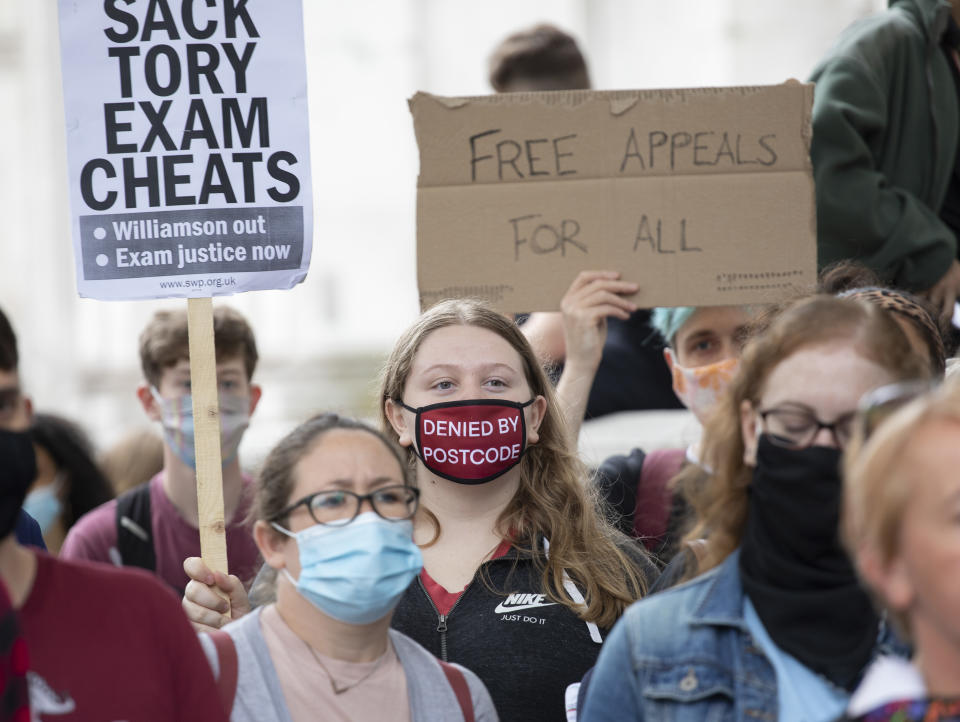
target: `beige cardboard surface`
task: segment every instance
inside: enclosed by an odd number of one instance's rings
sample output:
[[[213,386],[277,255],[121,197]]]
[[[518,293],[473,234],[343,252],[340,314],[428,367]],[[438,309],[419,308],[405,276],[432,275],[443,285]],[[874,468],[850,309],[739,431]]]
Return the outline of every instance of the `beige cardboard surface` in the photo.
[[[792,82],[777,86],[651,91],[521,93],[471,98],[445,98],[419,93],[410,100],[421,161],[418,189],[418,280],[423,307],[448,297],[481,297],[505,312],[556,310],[567,287],[581,269],[614,269],[642,287],[634,299],[640,306],[737,304],[771,301],[813,284],[816,276],[815,206],[808,150],[813,86]]]

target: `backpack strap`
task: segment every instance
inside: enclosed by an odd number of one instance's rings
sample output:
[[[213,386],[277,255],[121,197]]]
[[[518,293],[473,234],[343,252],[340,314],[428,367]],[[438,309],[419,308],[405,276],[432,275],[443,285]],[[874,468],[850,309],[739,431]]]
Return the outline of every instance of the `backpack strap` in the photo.
[[[220,630],[213,630],[207,632],[215,647],[217,652],[219,672],[216,682],[218,692],[226,714],[229,718],[232,710],[238,682],[238,658],[235,643],[229,634]]]
[[[685,450],[677,449],[663,449],[650,452],[644,460],[636,491],[633,534],[642,540],[648,550],[655,551],[662,542],[667,532],[672,504],[673,493],[668,484],[681,469],[685,461]]]
[[[146,482],[124,493],[117,498],[116,513],[117,547],[122,565],[139,567],[152,572],[156,571],[156,559],[152,536],[150,493],[150,483]]]
[[[475,722],[474,710],[469,688],[466,679],[460,670],[454,666],[438,659],[438,661],[456,697],[462,713],[465,722]]]

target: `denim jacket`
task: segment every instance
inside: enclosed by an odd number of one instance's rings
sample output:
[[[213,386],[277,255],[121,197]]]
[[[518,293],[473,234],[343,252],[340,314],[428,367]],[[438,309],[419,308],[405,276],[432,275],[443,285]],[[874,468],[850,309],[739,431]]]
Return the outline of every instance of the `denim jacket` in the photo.
[[[662,722],[711,722],[777,720],[778,710],[777,683],[774,668],[749,633],[743,616],[744,592],[739,576],[739,549],[719,566],[689,582],[641,600],[628,609],[605,642],[593,674],[580,719],[584,722],[643,720]]]

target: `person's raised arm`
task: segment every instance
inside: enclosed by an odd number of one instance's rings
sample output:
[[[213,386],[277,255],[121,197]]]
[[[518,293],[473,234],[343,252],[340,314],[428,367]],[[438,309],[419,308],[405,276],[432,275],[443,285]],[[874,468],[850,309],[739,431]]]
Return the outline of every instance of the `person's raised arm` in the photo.
[[[572,443],[576,444],[592,385],[602,356],[607,330],[606,318],[611,316],[625,321],[638,307],[624,296],[637,293],[639,287],[635,283],[620,281],[620,274],[615,271],[582,271],[575,279],[561,301],[564,337],[566,348],[566,363],[557,387],[557,397],[569,430]]]
[[[818,248],[820,265],[854,257],[902,287],[936,297],[944,310],[943,298],[960,288],[960,274],[947,279],[950,289],[943,288],[942,280],[951,272],[957,256],[957,242],[953,233],[934,210],[906,189],[896,185],[876,164],[870,142],[892,131],[886,126],[889,112],[886,88],[874,71],[863,62],[846,55],[829,62],[815,73],[816,87],[812,121],[813,131],[811,155],[814,171],[818,220]],[[908,108],[901,111],[929,113],[929,108]]]
[[[536,312],[529,315],[528,319],[519,326],[530,343],[536,356],[541,364],[558,364],[564,361],[566,351],[564,343],[562,314],[558,312]]]
[[[182,601],[182,608],[197,631],[209,631],[218,629],[229,622],[240,618],[251,611],[247,593],[238,577],[211,571],[200,557],[188,557],[183,564],[184,570],[190,579]]]

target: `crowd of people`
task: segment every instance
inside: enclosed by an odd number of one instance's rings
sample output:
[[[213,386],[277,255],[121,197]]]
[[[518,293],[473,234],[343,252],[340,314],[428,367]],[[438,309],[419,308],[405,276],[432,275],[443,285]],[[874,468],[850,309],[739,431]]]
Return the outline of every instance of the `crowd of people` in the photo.
[[[253,474],[237,453],[263,393],[254,376],[259,356],[253,328],[237,310],[217,304],[214,321],[228,573],[213,570],[201,557],[187,315],[173,310],[155,313],[138,340],[143,379],[135,397],[161,435],[132,435],[113,454],[97,456],[84,428],[56,414],[36,411],[19,375],[23,364],[12,319],[0,319],[0,720],[402,720],[780,720],[784,722],[960,720],[960,381],[950,378],[958,331],[949,324],[960,289],[956,230],[960,229],[960,0],[892,0],[890,9],[851,28],[815,72],[812,157],[817,190],[821,283],[775,305],[640,309],[633,300],[639,288],[614,269],[586,270],[573,279],[558,312],[507,317],[474,300],[445,300],[424,311],[398,339],[378,380],[379,425],[319,409],[280,440]],[[492,57],[491,84],[499,92],[588,88],[588,69],[572,38],[548,25],[509,37]],[[588,469],[577,453],[582,422],[618,409],[687,407],[704,431],[688,448],[633,449]]]

